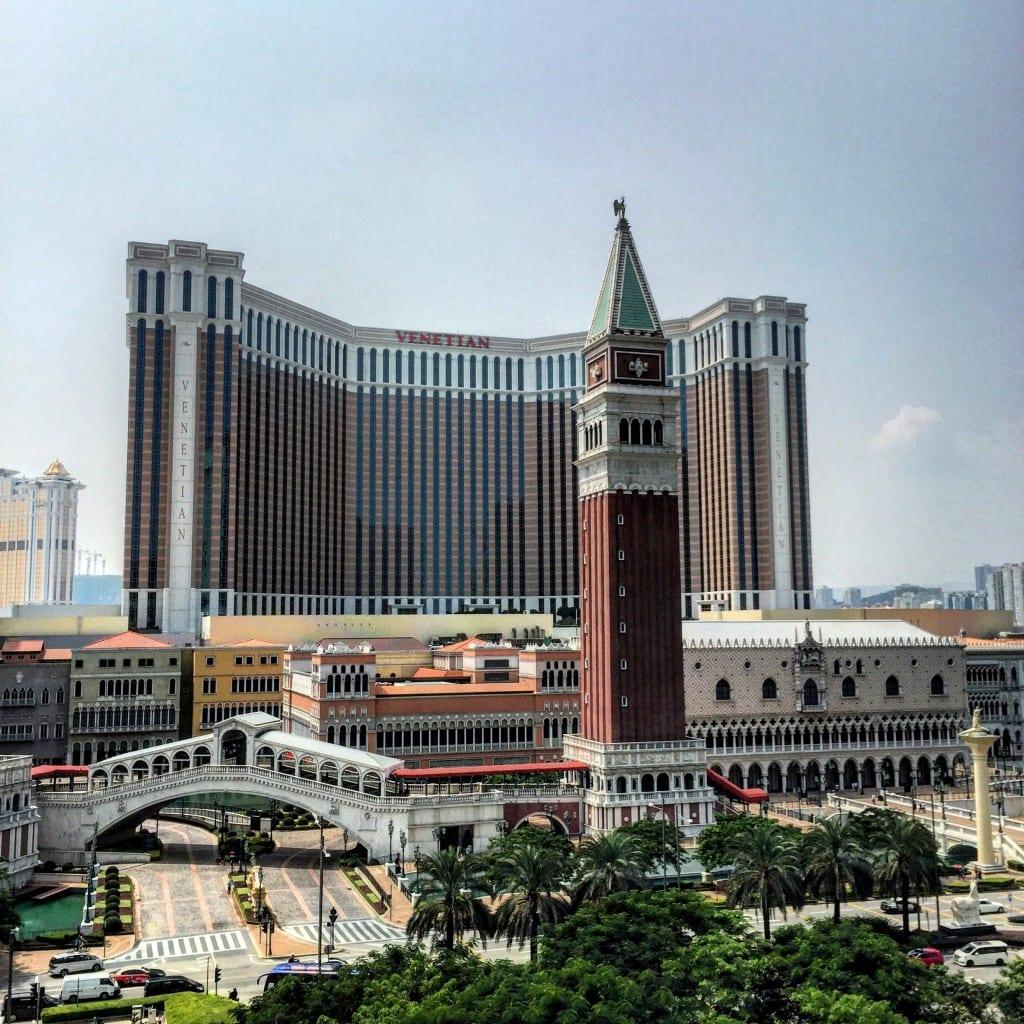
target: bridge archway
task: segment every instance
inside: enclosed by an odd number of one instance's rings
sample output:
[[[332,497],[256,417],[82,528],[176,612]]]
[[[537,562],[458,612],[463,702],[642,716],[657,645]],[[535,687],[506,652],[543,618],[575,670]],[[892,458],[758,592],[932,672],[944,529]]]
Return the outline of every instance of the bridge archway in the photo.
[[[569,835],[569,829],[563,820],[551,812],[535,811],[522,817],[513,827],[512,831],[529,826],[539,828],[543,828],[556,834]]]
[[[247,763],[247,738],[244,732],[238,729],[231,729],[223,733],[221,740],[221,746],[220,763],[240,765]]]

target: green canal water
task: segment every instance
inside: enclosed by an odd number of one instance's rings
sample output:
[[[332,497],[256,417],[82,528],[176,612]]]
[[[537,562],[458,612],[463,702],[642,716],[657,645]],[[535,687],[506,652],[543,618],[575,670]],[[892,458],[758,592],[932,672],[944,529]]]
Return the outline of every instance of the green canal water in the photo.
[[[21,920],[22,934],[26,936],[42,932],[57,931],[76,932],[81,919],[84,897],[84,890],[78,890],[44,902],[37,902],[30,900],[16,901],[15,906]]]

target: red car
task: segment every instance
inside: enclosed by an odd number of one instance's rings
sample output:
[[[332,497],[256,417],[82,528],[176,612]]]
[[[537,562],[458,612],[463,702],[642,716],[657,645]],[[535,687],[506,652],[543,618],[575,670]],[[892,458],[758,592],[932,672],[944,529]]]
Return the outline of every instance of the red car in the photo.
[[[942,953],[939,949],[932,947],[922,947],[909,951],[908,957],[919,960],[926,965],[930,966],[937,965],[943,965],[945,961]]]
[[[112,972],[110,976],[120,987],[144,986],[147,982],[155,978],[164,976],[165,972],[157,968],[131,966],[123,968],[116,972]]]

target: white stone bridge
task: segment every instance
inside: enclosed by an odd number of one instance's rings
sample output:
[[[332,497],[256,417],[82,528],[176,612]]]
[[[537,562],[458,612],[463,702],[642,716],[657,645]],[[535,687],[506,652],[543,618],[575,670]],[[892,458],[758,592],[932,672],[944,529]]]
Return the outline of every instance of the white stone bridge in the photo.
[[[254,797],[254,803],[287,802],[348,830],[350,838],[363,844],[371,858],[386,859],[389,847],[388,822],[393,822],[391,849],[397,851],[397,836],[407,834],[407,852],[418,847],[425,851],[436,850],[440,841],[434,831],[441,827],[448,842],[482,851],[504,822],[506,797],[495,788],[455,793],[411,792],[393,775],[403,762],[365,751],[295,736],[279,730],[280,720],[260,712],[224,720],[204,735],[111,757],[90,767],[85,788],[37,787],[37,802],[41,814],[39,847],[48,851],[81,851],[94,835],[129,830],[159,809],[192,796],[230,792]]]

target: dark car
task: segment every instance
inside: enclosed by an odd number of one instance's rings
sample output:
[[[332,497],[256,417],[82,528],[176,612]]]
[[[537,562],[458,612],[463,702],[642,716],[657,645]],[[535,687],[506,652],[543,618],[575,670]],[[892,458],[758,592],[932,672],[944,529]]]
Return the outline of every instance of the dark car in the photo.
[[[891,914],[902,914],[904,909],[904,902],[899,899],[888,899],[881,902],[881,910],[886,913]],[[906,905],[908,913],[917,913],[920,909],[917,901],[913,900],[909,900]]]
[[[12,1012],[8,1017],[5,1013],[5,1019],[16,1021],[30,1021],[36,1019],[36,996],[28,989],[15,989],[12,995]],[[44,993],[37,998],[40,1009],[59,1005],[59,1001],[54,997]],[[7,1000],[6,991],[0,1000],[0,1005],[6,1008]]]
[[[178,975],[163,975],[165,976],[151,979],[145,983],[144,996],[153,996],[184,992],[204,993],[205,989],[202,984],[184,976]]]

